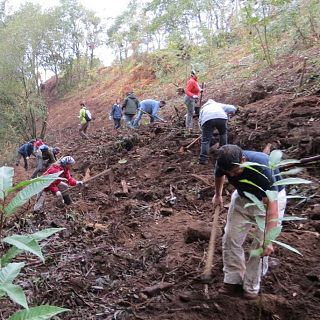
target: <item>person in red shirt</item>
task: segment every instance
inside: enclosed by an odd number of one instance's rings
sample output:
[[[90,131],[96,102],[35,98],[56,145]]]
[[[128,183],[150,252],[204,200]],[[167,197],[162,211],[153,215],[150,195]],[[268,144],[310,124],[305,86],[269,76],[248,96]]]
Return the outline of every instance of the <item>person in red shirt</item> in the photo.
[[[186,127],[187,129],[192,130],[193,126],[193,116],[196,103],[200,93],[201,89],[197,81],[197,77],[195,71],[191,71],[191,75],[189,81],[188,79],[187,85],[185,91],[185,95],[184,102],[187,107]]]
[[[75,161],[71,156],[65,156],[51,166],[49,168],[43,175],[47,175],[55,173],[62,171],[59,177],[67,179],[63,181],[58,179],[51,183],[50,185],[37,195],[36,202],[34,206],[34,213],[42,212],[45,202],[45,197],[47,192],[50,192],[54,194],[64,203],[68,205],[72,203],[70,196],[66,191],[70,186],[81,185],[84,183],[81,181],[77,181],[71,176],[70,171]]]

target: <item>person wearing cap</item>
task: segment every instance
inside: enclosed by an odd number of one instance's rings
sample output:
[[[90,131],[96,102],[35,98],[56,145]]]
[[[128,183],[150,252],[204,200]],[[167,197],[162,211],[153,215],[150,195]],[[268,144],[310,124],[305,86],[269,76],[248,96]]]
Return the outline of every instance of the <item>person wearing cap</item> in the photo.
[[[198,83],[197,78],[195,71],[191,71],[191,74],[186,86],[185,93],[184,102],[187,107],[186,126],[187,129],[191,131],[193,127],[193,116],[195,107],[200,93],[202,89],[200,87]]]
[[[138,100],[133,92],[129,92],[128,91],[127,96],[122,104],[122,108],[124,115],[125,121],[128,128],[133,128],[133,121],[139,107],[139,100]]]
[[[24,161],[24,166],[25,170],[28,170],[28,160],[31,155],[34,155],[36,158],[35,149],[35,145],[36,141],[37,140],[33,139],[28,142],[24,144],[19,147],[17,156],[16,161],[16,166],[19,166],[19,164],[22,157]]]
[[[36,167],[31,176],[31,179],[36,178],[39,172],[41,172],[48,168],[48,167],[56,161],[57,161],[56,155],[61,151],[58,147],[53,147],[51,148],[44,144],[43,144],[38,148],[37,153],[37,163]]]
[[[68,205],[72,203],[70,196],[66,191],[68,190],[69,186],[81,185],[84,183],[81,181],[77,181],[71,176],[70,171],[75,162],[74,158],[70,156],[65,156],[55,163],[49,167],[49,168],[43,175],[47,175],[55,173],[61,172],[60,177],[66,179],[66,181],[61,181],[63,180],[58,179],[51,183],[50,185],[37,195],[36,203],[35,203],[33,211],[36,212],[42,212],[44,207],[46,193],[49,192],[53,193],[56,196],[64,203]]]
[[[201,147],[199,160],[199,164],[207,165],[209,150],[210,146],[213,135],[214,130],[217,129],[219,134],[219,145],[220,147],[227,144],[227,122],[230,116],[235,114],[237,110],[236,106],[220,103],[217,102],[211,99],[210,99],[201,107],[199,115],[199,126],[201,129],[202,134],[201,137]]]
[[[260,248],[263,252],[263,257],[256,255],[250,255],[246,262],[243,245],[248,234],[250,233],[252,226],[256,226],[256,217],[261,217],[266,219],[265,225],[266,227],[265,234],[267,234],[279,225],[284,213],[286,205],[286,192],[284,186],[279,185],[274,186],[273,184],[281,179],[278,169],[273,170],[269,169],[269,157],[266,153],[244,150],[238,146],[228,144],[223,146],[219,149],[215,169],[215,194],[212,200],[214,207],[223,207],[223,198],[222,198],[225,175],[228,179],[228,182],[234,186],[236,190],[232,194],[227,215],[227,220],[223,237],[222,242],[223,270],[224,274],[224,285],[219,291],[220,294],[231,295],[243,295],[244,299],[252,300],[257,299],[260,288],[261,274],[267,273],[268,263],[268,257],[274,250],[272,243],[267,245],[263,245],[264,232],[257,228],[254,232],[252,245],[252,249],[256,249]],[[251,205],[252,201],[248,197],[248,193],[254,196],[265,204],[265,212],[258,207]],[[275,200],[269,200],[266,192],[271,190],[276,192]],[[251,162],[250,167],[240,166],[246,162]]]
[[[161,101],[149,99],[147,99],[142,101],[141,100],[139,110],[137,116],[134,120],[133,125],[134,128],[137,128],[141,119],[144,113],[150,116],[150,123],[152,123],[157,120],[162,121],[160,122],[165,122],[165,120],[158,116],[158,113],[160,109],[166,105],[166,102],[162,100]]]
[[[79,132],[82,137],[86,139],[88,139],[87,132],[91,118],[91,114],[84,102],[83,100],[81,103],[80,101],[80,113],[79,111],[80,127]]]

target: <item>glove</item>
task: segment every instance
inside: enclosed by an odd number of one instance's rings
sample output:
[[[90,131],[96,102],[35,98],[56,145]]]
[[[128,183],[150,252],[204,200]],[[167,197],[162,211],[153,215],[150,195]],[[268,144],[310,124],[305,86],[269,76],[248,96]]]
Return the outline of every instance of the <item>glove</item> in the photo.
[[[84,182],[82,181],[77,181],[76,184],[77,185],[83,186]]]
[[[196,99],[199,97],[197,95],[193,95],[193,98]]]
[[[64,203],[64,201],[62,193],[59,191],[57,191],[56,194],[57,197],[61,199],[62,203]]]

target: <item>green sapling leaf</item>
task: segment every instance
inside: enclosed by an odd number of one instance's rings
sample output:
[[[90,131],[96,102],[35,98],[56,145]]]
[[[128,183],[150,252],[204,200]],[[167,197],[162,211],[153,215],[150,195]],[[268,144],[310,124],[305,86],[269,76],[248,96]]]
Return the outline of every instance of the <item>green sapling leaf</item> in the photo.
[[[270,153],[269,158],[269,167],[272,169],[276,168],[279,164],[281,162],[282,156],[283,155],[282,151],[278,150],[274,150]]]
[[[4,166],[0,168],[0,199],[3,200],[4,200],[5,196],[5,191],[6,189],[11,187],[13,182],[14,169],[12,167],[8,167]]]
[[[273,240],[272,241],[273,243],[277,243],[276,244],[281,246],[289,250],[302,256],[302,254],[296,249],[289,245],[279,241]]]
[[[17,312],[11,316],[8,320],[46,320],[51,318],[54,316],[63,312],[69,311],[71,310],[63,308],[47,305],[43,305],[41,306],[35,307],[20,311]]]
[[[26,297],[21,287],[17,285],[15,285],[11,283],[6,283],[1,285],[0,286],[0,290],[4,291],[10,298],[11,300],[20,305],[24,307],[24,308],[28,308]]]
[[[285,178],[287,179],[283,179],[274,183],[273,184],[272,186],[291,185],[300,184],[310,184],[313,182],[308,180],[300,178]]]
[[[35,255],[41,259],[43,261],[45,260],[41,251],[41,248],[37,241],[33,239],[28,236],[16,235],[14,235],[4,238],[3,241],[16,247],[21,250],[23,250],[31,253]]]

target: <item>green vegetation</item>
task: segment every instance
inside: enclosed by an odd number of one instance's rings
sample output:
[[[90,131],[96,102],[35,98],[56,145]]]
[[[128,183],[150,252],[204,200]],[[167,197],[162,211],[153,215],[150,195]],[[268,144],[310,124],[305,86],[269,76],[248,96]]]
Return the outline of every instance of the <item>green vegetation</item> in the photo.
[[[245,195],[253,202],[246,205],[246,207],[251,206],[257,206],[263,215],[256,217],[256,227],[263,233],[262,246],[259,248],[251,251],[251,255],[262,256],[265,247],[266,247],[271,243],[275,243],[287,249],[299,254],[299,251],[287,244],[275,239],[281,234],[282,227],[280,224],[278,226],[267,232],[266,227],[267,222],[266,217],[267,212],[266,205],[251,193],[245,192]],[[240,165],[263,175],[260,171],[255,168],[261,166],[265,167],[273,171],[276,169],[293,164],[299,164],[299,161],[294,159],[286,160],[282,160],[282,152],[279,150],[275,150],[270,153],[269,163],[268,166],[262,165],[258,163],[250,162],[246,162]],[[286,178],[286,176],[293,176],[302,171],[302,168],[295,168],[279,173],[283,179],[276,182],[271,186],[285,186],[301,184],[308,184],[312,183],[311,181],[299,178],[293,177]],[[278,196],[278,192],[269,190],[265,192],[266,196],[270,202],[276,201]],[[295,216],[287,216],[279,219],[279,223],[283,221],[290,221],[303,220],[305,219]],[[239,180],[242,182],[247,183],[256,187],[261,188],[252,181],[244,180]],[[290,199],[294,198],[301,199],[302,197],[298,195],[292,196],[288,195],[287,198]],[[259,243],[261,241],[257,239]]]
[[[148,67],[162,83],[183,83],[192,68],[200,71],[203,80],[240,77],[247,80],[258,68],[268,64],[272,65],[277,57],[296,48],[300,48],[316,44],[320,37],[319,4],[317,0],[290,0],[236,1],[224,0],[220,1],[160,0],[143,1],[132,0],[125,11],[115,18],[102,21],[92,12],[86,9],[76,0],[61,0],[58,6],[45,10],[37,5],[27,3],[14,13],[7,13],[5,0],[0,0],[0,108],[1,112],[0,127],[0,147],[10,153],[18,144],[36,137],[44,137],[46,132],[47,108],[43,95],[45,89],[47,93],[55,93],[61,96],[100,80],[108,80],[111,75],[105,74],[106,79],[99,78],[97,70],[102,64],[95,56],[97,47],[104,46],[112,49],[120,66],[119,72],[134,72],[138,66]],[[52,81],[45,86],[42,81],[43,73],[53,72],[56,82]],[[119,92],[125,92],[126,88],[120,88]],[[253,66],[253,62],[258,62],[258,66]],[[239,66],[247,67],[235,70]]]
[[[27,300],[22,288],[18,285],[12,283],[20,273],[21,269],[25,266],[25,262],[11,262],[16,256],[24,252],[32,253],[44,262],[44,259],[39,242],[64,229],[62,228],[50,228],[28,235],[14,235],[8,236],[0,240],[12,246],[6,253],[0,257],[0,299],[7,296],[14,302],[26,309],[19,311],[12,315],[8,320],[22,320],[49,319],[53,316],[62,312],[68,311],[67,309],[46,305],[30,308],[28,306]],[[61,172],[30,180],[21,182],[13,187],[13,176],[14,172],[13,168],[7,167],[0,167],[0,198],[1,202],[0,209],[0,239],[2,236],[6,219],[16,212],[16,210],[28,201],[32,197],[50,185],[58,177]],[[11,196],[12,192],[17,192],[13,199]]]

